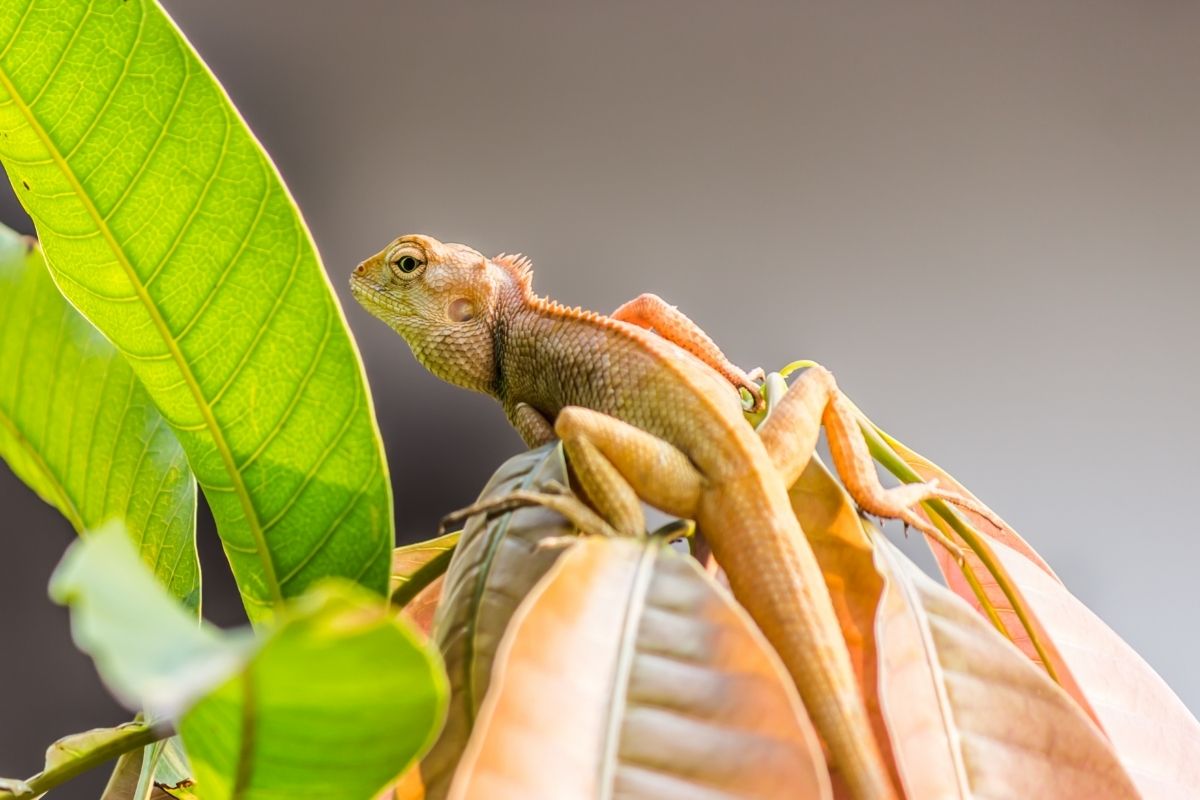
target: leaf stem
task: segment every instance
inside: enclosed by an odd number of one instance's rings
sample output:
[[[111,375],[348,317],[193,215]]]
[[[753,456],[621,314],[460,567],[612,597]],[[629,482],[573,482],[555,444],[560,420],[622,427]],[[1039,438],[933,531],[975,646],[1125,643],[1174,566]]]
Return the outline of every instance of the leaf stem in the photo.
[[[931,499],[922,504],[943,519],[975,554],[994,579],[1024,628],[1047,673],[1057,683],[1061,682],[1021,597],[1016,591],[980,533],[941,499]],[[859,425],[873,457],[898,479],[907,483],[921,482],[922,478],[892,447],[886,434],[860,413]],[[963,571],[969,584],[993,623],[999,622],[998,614],[980,585]],[[1008,639],[1013,639],[1001,623],[998,628]]]
[[[35,775],[26,781],[29,791],[11,796],[11,800],[24,800],[37,797],[85,772],[121,755],[174,735],[173,729],[167,725],[157,725],[131,724],[120,733],[99,746],[65,762]]]
[[[391,604],[397,607],[402,608],[412,601],[420,592],[445,573],[457,546],[454,545],[436,555],[411,574],[408,579],[395,590],[390,597]]]

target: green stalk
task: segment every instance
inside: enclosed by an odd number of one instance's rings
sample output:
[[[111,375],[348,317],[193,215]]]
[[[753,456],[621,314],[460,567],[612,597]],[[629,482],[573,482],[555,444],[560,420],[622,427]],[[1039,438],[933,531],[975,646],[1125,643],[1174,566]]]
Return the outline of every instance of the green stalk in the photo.
[[[978,531],[941,499],[931,499],[921,504],[942,519],[979,558],[996,582],[1024,628],[1047,673],[1056,683],[1060,683],[1055,669],[1033,625],[1028,609]],[[890,438],[859,411],[859,424],[873,457],[899,480],[907,483],[922,482],[921,476],[897,454],[889,442]],[[994,624],[1000,623],[998,615],[977,581],[964,570],[969,584]],[[1001,622],[997,627],[1007,638],[1012,639]]]
[[[1047,673],[1056,683],[1060,683],[1055,669],[1033,625],[1031,616],[1022,599],[979,532],[941,499],[932,499],[922,503],[934,524],[945,533],[947,526],[975,553],[996,582],[1024,628]],[[922,478],[892,447],[897,441],[869,420],[863,412],[851,403],[859,417],[859,424],[872,456],[897,479],[907,483],[922,482]],[[988,618],[1001,634],[1012,641],[1011,636],[970,565],[965,563],[960,566],[967,582]],[[811,360],[796,360],[779,370],[779,375],[786,378],[798,370],[814,366],[818,363]]]
[[[445,573],[457,546],[456,545],[439,553],[411,574],[407,581],[398,587],[392,594],[390,598],[391,604],[399,608],[403,608],[409,603],[424,589]]]
[[[81,774],[122,755],[173,735],[173,730],[168,726],[132,725],[104,744],[38,774],[25,781],[29,790],[11,795],[12,800],[27,800],[38,797]]]

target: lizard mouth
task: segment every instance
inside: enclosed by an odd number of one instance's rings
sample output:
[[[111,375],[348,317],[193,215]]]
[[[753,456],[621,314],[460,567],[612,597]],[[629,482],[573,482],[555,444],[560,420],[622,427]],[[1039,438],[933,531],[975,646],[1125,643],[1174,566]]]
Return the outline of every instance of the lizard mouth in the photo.
[[[351,294],[363,307],[374,315],[379,316],[390,325],[397,321],[403,316],[397,302],[380,287],[366,278],[356,274],[351,276],[350,283]]]

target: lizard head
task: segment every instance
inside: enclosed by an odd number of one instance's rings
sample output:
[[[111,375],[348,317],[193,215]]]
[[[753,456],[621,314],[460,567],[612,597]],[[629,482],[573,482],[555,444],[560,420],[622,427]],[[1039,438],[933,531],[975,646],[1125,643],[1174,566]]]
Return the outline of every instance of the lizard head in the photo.
[[[495,329],[503,301],[528,288],[527,272],[500,257],[491,261],[472,248],[460,244],[444,243],[424,235],[406,235],[393,240],[386,248],[358,265],[350,279],[352,294],[365,309],[397,331],[406,340],[418,360],[439,378],[466,388],[489,393],[495,382]]]

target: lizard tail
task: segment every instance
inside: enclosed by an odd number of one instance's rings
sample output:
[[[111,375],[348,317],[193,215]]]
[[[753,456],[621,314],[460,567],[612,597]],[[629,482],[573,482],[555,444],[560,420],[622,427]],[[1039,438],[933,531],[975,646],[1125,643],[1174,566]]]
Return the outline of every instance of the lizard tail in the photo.
[[[738,498],[727,497],[716,504],[725,516],[731,509],[742,518],[715,520],[706,528],[711,531],[739,532],[743,535],[710,536],[711,549],[725,571],[735,596],[762,630],[788,670],[817,729],[829,748],[833,764],[857,800],[895,800],[898,796],[890,770],[877,741],[841,629],[820,568],[782,490],[779,498],[768,488],[767,497],[747,498],[744,485]]]

